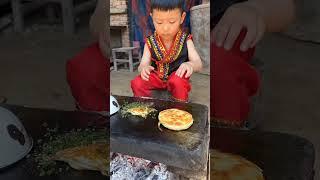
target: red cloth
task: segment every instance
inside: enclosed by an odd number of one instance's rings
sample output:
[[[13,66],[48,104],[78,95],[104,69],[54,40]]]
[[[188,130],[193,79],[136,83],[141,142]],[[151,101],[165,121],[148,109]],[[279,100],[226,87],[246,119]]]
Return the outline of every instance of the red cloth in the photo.
[[[131,87],[134,94],[134,96],[146,97],[150,97],[151,95],[151,90],[154,90],[159,89],[163,90],[167,89],[172,95],[174,99],[182,101],[187,101],[188,99],[188,94],[191,89],[191,86],[189,82],[189,78],[185,78],[185,77],[181,78],[176,75],[175,76],[175,72],[171,73],[171,74],[166,82],[160,79],[156,73],[152,72],[153,73],[150,73],[149,81],[146,81],[142,79],[140,75],[136,76],[131,82]]]
[[[71,90],[72,94],[81,110],[92,111],[109,111],[109,88],[110,90],[109,81],[109,61],[102,54],[99,48],[98,43],[94,43],[67,62],[66,66],[67,80]]]
[[[247,118],[250,110],[250,105],[249,101],[250,97],[256,94],[260,85],[258,73],[249,63],[254,53],[254,47],[245,52],[240,51],[240,45],[245,36],[246,31],[242,31],[233,48],[229,51],[227,51],[223,48],[217,47],[215,43],[211,43],[211,62],[211,67],[213,74],[211,77],[211,110],[213,117],[231,121],[242,124]]]

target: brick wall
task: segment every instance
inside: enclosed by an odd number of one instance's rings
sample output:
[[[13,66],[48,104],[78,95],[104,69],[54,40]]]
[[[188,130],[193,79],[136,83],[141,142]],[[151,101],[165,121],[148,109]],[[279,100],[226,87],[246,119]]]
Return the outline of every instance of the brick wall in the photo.
[[[127,27],[122,33],[122,45],[124,46],[128,46],[126,47],[130,46],[129,30]]]
[[[130,46],[129,32],[128,19],[127,0],[111,0],[110,3],[110,15],[111,13],[110,20],[110,24],[111,28],[114,27],[118,27],[116,28],[121,29],[121,32],[122,46]]]
[[[110,7],[112,11],[122,11],[127,9],[127,0],[111,0],[110,3]]]
[[[116,27],[120,26],[124,26],[127,27],[128,25],[128,19],[127,14],[112,14],[110,20],[111,26],[116,26]]]

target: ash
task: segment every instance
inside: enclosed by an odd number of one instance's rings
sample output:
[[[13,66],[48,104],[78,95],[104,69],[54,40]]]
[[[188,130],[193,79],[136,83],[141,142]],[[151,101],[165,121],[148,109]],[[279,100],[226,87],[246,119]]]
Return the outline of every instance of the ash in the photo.
[[[111,153],[110,155],[111,159],[110,166],[110,174],[111,180],[177,180],[178,176],[168,171],[166,166],[164,164],[151,162],[151,161],[126,155],[125,155],[118,153]]]

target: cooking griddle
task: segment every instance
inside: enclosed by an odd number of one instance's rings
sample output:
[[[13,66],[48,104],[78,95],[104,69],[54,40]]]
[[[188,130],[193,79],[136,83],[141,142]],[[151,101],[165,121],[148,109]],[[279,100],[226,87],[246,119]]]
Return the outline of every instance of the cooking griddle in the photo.
[[[313,179],[315,155],[315,149],[313,144],[306,139],[293,135],[274,132],[252,131],[248,131],[223,128],[211,127],[210,131],[212,139],[210,143],[210,150],[215,149],[219,150],[225,153],[229,153],[239,155],[256,164],[263,170],[263,174],[266,180],[309,180]],[[211,179],[214,179],[213,174]]]
[[[40,139],[44,139],[43,135],[47,132],[47,128],[58,128],[57,134],[60,134],[68,132],[73,129],[77,129],[94,128],[98,129],[103,128],[107,128],[106,137],[110,136],[109,135],[109,124],[106,117],[94,113],[90,113],[75,111],[64,111],[48,109],[29,108],[27,107],[4,104],[0,104],[0,106],[7,109],[16,115],[21,121],[29,135],[31,136],[34,142],[34,146],[32,150],[29,154],[33,154],[33,152],[38,150],[39,147],[36,142]],[[37,168],[37,164],[32,156],[26,157],[14,164],[8,167],[0,169],[0,179],[27,180],[32,180],[39,175]],[[101,172],[95,171],[75,170],[70,167],[70,170],[66,172],[60,173],[54,176],[53,180],[54,179],[65,180],[63,179],[69,180],[71,176],[76,176],[80,178],[86,179],[97,180],[104,180],[108,177],[101,175]],[[57,162],[57,167],[65,167],[65,162]],[[48,125],[45,127],[42,125],[44,124]]]
[[[110,139],[111,151],[125,154],[150,160],[156,162],[160,162],[167,165],[187,170],[200,171],[206,168],[207,159],[209,144],[209,133],[208,108],[203,105],[192,103],[184,103],[154,99],[120,96],[115,96],[120,106],[126,103],[139,102],[154,104],[151,107],[158,110],[155,114],[151,114],[145,119],[139,116],[130,115],[123,117],[120,112],[118,112],[110,117],[110,130],[111,128]],[[192,114],[194,121],[193,125],[189,129],[182,131],[173,131],[161,126],[163,131],[158,130],[158,113],[161,111],[170,108],[176,108],[187,111]]]

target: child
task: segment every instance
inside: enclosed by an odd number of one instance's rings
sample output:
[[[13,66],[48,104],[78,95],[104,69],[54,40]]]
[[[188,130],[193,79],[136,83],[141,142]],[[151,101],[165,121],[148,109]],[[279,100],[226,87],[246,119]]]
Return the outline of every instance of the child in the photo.
[[[104,10],[106,0],[99,0],[96,7],[95,11],[90,20],[90,28],[94,37],[96,41],[73,58],[67,62],[66,69],[67,76],[67,80],[71,90],[72,94],[76,101],[77,108],[84,111],[95,111],[104,113],[109,110],[109,104],[108,100],[109,96],[109,60],[107,59],[108,49],[108,45],[107,41],[108,35],[106,32],[106,10]]]
[[[213,117],[217,120],[229,124],[243,125],[243,123],[248,117],[250,110],[250,98],[256,94],[260,86],[260,80],[257,71],[250,65],[250,61],[253,57],[255,44],[263,37],[265,32],[275,32],[283,29],[293,20],[294,14],[294,4],[292,0],[284,0],[280,1],[276,0],[214,0],[212,4],[215,4],[211,10],[211,28],[213,28],[212,35],[211,49],[212,67],[213,74],[211,84],[211,112]]]
[[[184,101],[188,101],[188,94],[191,89],[189,79],[193,72],[201,71],[202,63],[193,43],[191,34],[189,34],[181,29],[181,25],[185,18],[186,14],[183,10],[184,0],[151,0],[151,16],[155,27],[155,31],[151,36],[147,37],[142,58],[138,70],[141,74],[131,81],[131,86],[134,96],[140,96],[147,97],[151,96],[151,90],[162,89],[166,89],[171,93],[173,100]]]

